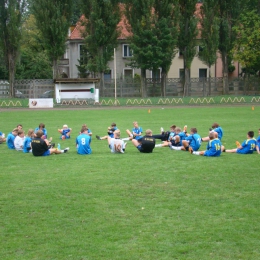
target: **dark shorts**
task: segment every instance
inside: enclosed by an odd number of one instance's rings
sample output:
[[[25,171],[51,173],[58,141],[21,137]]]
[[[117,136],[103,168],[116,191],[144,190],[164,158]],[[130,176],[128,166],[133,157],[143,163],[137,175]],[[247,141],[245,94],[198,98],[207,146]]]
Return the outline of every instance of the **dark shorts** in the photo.
[[[46,156],[50,155],[50,150],[48,150],[42,154],[42,156]]]

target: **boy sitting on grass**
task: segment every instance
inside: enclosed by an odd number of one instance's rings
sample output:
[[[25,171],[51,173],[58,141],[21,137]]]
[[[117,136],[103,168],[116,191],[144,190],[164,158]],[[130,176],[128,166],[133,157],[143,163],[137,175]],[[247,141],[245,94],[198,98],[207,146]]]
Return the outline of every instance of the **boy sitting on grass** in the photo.
[[[31,145],[32,149],[32,154],[35,156],[47,156],[53,154],[58,154],[65,153],[70,149],[68,148],[63,149],[65,150],[61,150],[54,148],[50,148],[49,150],[49,143],[47,139],[46,140],[42,130],[38,130],[36,133],[36,137],[32,139]]]
[[[64,124],[62,129],[58,129],[58,132],[61,134],[60,139],[65,140],[65,139],[69,139],[70,137],[70,136],[72,129],[67,127],[69,126],[65,124]]]
[[[207,145],[207,150],[205,151],[193,151],[193,150],[190,146],[189,150],[191,154],[205,156],[211,157],[215,157],[220,156],[222,151],[224,150],[224,146],[223,146],[218,138],[215,138],[215,133],[211,132],[209,135],[209,141]]]
[[[108,143],[111,153],[124,153],[127,143],[120,139],[120,130],[118,129],[114,131],[113,137],[108,136],[107,141],[108,139]]]
[[[224,150],[223,152],[233,153],[244,154],[251,154],[256,150],[260,155],[259,147],[257,141],[254,137],[254,131],[249,131],[247,134],[247,138],[241,145],[237,140],[236,142],[237,148],[228,150]]]
[[[101,137],[97,135],[96,136],[97,139],[100,140],[104,140],[109,138],[107,137],[114,138],[114,131],[116,131],[118,129],[116,125],[117,124],[113,122],[109,128],[108,126],[108,130],[107,134],[109,135]]]

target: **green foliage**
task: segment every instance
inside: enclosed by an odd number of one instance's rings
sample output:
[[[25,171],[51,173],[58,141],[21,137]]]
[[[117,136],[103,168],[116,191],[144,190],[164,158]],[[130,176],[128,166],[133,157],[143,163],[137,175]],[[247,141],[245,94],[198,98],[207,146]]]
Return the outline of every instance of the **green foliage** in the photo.
[[[106,135],[107,126],[115,121],[120,129],[123,138],[125,128],[131,128],[135,119],[143,129],[152,129],[154,133],[158,133],[161,126],[166,129],[173,124],[169,118],[175,117],[174,124],[180,126],[197,127],[202,137],[208,135],[208,129],[215,120],[224,128],[223,144],[228,148],[235,148],[235,140],[244,141],[248,130],[255,130],[255,136],[259,127],[255,124],[260,117],[260,109],[258,105],[253,112],[251,106],[235,107],[224,107],[170,108],[151,108],[151,113],[147,113],[147,108],[123,109],[104,109],[88,110],[86,122],[86,110],[39,110],[1,111],[1,118],[4,123],[0,130],[7,133],[21,122],[26,132],[30,128],[34,128],[41,122],[45,123],[48,133],[56,144],[60,141],[62,149],[69,146],[70,150],[67,154],[55,155],[38,158],[32,155],[10,150],[4,144],[0,144],[1,164],[0,178],[1,228],[0,236],[1,244],[0,259],[55,259],[136,260],[167,260],[178,259],[183,260],[260,259],[259,231],[260,227],[259,196],[259,154],[245,155],[223,153],[219,158],[209,158],[194,155],[181,151],[171,151],[167,148],[156,148],[152,154],[141,154],[129,141],[125,154],[111,154],[106,141],[97,141],[95,135]],[[76,155],[75,139],[83,122],[88,124],[93,133],[92,144],[93,154],[88,156]],[[61,142],[57,130],[65,123],[73,128],[72,138]],[[206,143],[202,142],[201,150],[206,149]]]
[[[196,47],[197,45],[196,38],[198,34],[197,23],[198,25],[198,17],[195,16],[196,6],[197,1],[195,0],[179,0],[180,19],[179,20],[179,32],[178,43],[177,43],[179,50],[183,53],[184,65],[184,69],[190,69],[190,67],[196,53]]]
[[[131,57],[131,62],[130,66],[139,68],[144,69],[152,69],[157,66],[158,68],[158,64],[153,64],[152,58],[153,56],[153,51],[155,47],[158,43],[156,36],[152,32],[152,19],[151,10],[154,1],[152,0],[145,1],[143,0],[139,1],[129,1],[126,5],[125,10],[125,14],[127,18],[129,25],[128,30],[132,35],[129,39],[130,47],[134,54],[132,58]],[[156,59],[154,62],[157,63]]]
[[[21,62],[17,65],[16,78],[17,79],[48,79],[52,78],[52,69],[50,61],[47,54],[46,55],[46,51],[42,50],[41,52],[33,52],[29,49],[24,49],[26,50],[23,50],[20,58]]]
[[[34,0],[32,7],[33,13],[36,19],[36,24],[38,29],[42,35],[43,45],[48,54],[49,58],[53,63],[53,75],[55,79],[58,74],[57,67],[57,62],[59,58],[61,58],[65,51],[65,44],[67,37],[70,23],[72,8],[72,0],[44,0],[46,1],[38,0]]]
[[[216,10],[217,6],[216,1],[212,0],[208,0],[203,3],[203,4],[201,8],[201,15],[200,19],[201,29],[201,39],[200,46],[202,47],[202,51],[198,51],[198,57],[209,67],[215,64],[217,57],[217,53],[219,42],[219,20],[217,16],[216,15]]]
[[[238,36],[235,43],[233,50],[235,59],[238,60],[247,71],[251,71],[259,70],[260,64],[260,15],[254,10],[249,12],[241,14],[239,23],[234,29]]]
[[[87,60],[87,67],[89,71],[97,73],[102,73],[108,68],[107,63],[112,59],[113,55],[114,48],[116,48],[118,43],[117,39],[119,35],[119,31],[117,29],[117,25],[121,18],[118,4],[110,0],[105,1],[101,0],[89,0],[85,1],[82,1],[82,10],[86,20],[82,22],[85,27],[85,38],[84,40],[89,56]]]
[[[0,29],[1,33],[0,42],[0,48],[2,51],[5,63],[6,69],[8,69],[9,76],[10,90],[10,96],[13,96],[14,81],[16,65],[17,60],[19,56],[20,43],[22,35],[21,33],[22,21],[22,17],[25,10],[26,0],[2,0],[0,3]]]
[[[35,16],[29,15],[23,24],[23,28],[21,46],[21,51],[20,60],[17,66],[16,75],[16,79],[48,79],[52,78],[52,65],[50,60],[45,49],[44,49],[42,36],[36,26]]]

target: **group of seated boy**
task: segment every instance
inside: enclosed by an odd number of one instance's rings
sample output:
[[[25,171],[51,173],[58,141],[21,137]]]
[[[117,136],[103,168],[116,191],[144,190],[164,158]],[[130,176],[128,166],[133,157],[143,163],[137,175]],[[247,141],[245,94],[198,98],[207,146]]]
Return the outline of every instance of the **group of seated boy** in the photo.
[[[222,152],[244,154],[251,154],[256,151],[260,154],[259,148],[260,144],[260,128],[258,138],[255,140],[253,131],[248,131],[246,140],[241,144],[236,140],[236,148],[232,149],[225,149],[221,142],[223,135],[223,128],[217,123],[213,123],[208,136],[201,138],[197,131],[197,128],[190,128],[190,133],[187,133],[187,125],[182,129],[174,125],[170,126],[170,131],[165,131],[161,127],[161,133],[154,136],[150,129],[146,129],[144,137],[142,126],[141,128],[135,120],[132,130],[126,129],[127,137],[120,139],[121,134],[120,130],[117,128],[116,123],[112,123],[110,127],[108,127],[107,135],[101,137],[96,135],[97,140],[107,140],[109,148],[112,153],[124,153],[126,148],[127,142],[124,141],[131,141],[134,146],[142,153],[151,153],[155,147],[168,147],[172,150],[181,151],[188,151],[194,155],[211,156],[215,157],[220,156]],[[69,147],[61,150],[59,146],[56,149],[54,143],[52,143],[52,138],[47,139],[47,131],[44,124],[42,122],[37,128],[28,130],[27,137],[20,124],[9,133],[7,137],[0,131],[0,143],[6,142],[9,149],[14,149],[27,153],[32,152],[33,155],[38,156],[46,156],[52,154],[57,154],[66,153],[69,149]],[[76,143],[77,153],[82,155],[91,154],[92,150],[90,145],[92,133],[85,123],[82,127],[80,132],[76,139]],[[68,125],[63,125],[62,129],[57,129],[60,134],[60,140],[70,139],[72,130]],[[199,151],[202,142],[207,142],[207,146],[205,151]],[[160,139],[163,143],[156,144],[156,139]]]

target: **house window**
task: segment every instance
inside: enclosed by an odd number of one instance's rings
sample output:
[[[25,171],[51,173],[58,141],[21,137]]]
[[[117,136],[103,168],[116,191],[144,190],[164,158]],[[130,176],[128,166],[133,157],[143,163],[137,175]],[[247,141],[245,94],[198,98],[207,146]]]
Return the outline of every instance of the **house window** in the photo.
[[[104,72],[104,79],[111,79],[112,77],[112,71],[110,70],[108,70]]]
[[[199,69],[199,78],[207,78],[207,69]]]
[[[179,69],[179,78],[182,80],[184,80],[185,76],[185,70],[183,69]]]
[[[132,51],[129,45],[127,44],[123,44],[123,57],[132,57]]]
[[[81,64],[86,64],[87,62],[87,55],[88,53],[86,48],[85,45],[81,44],[79,46],[79,59],[81,62]]]
[[[124,78],[133,78],[134,74],[134,70],[132,69],[124,69],[123,73],[124,71]]]
[[[159,69],[151,71],[151,78],[156,79],[160,79],[161,77],[161,69]]]

